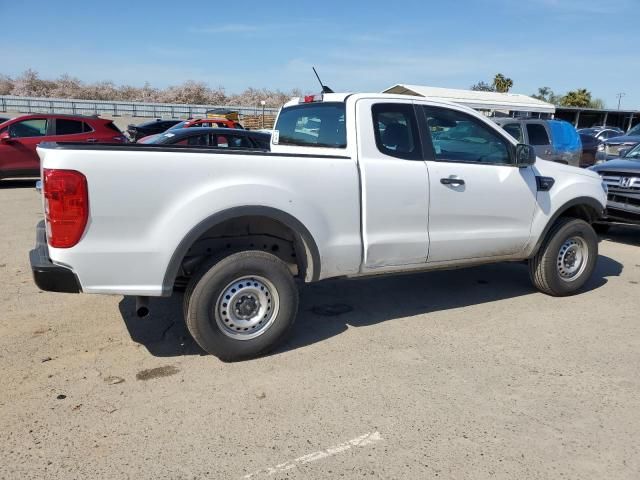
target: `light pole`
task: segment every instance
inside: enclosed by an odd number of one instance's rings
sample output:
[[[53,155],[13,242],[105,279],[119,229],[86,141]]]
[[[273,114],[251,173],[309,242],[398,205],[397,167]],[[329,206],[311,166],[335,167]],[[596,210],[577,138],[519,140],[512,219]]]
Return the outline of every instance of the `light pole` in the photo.
[[[262,107],[262,120],[261,124],[263,125],[260,127],[264,129],[265,111],[265,109],[266,101],[262,100],[261,99],[260,103]]]
[[[619,93],[617,93],[616,96],[618,99],[618,105],[617,109],[619,112],[621,105],[621,98],[627,95],[625,94],[627,93],[621,92]]]

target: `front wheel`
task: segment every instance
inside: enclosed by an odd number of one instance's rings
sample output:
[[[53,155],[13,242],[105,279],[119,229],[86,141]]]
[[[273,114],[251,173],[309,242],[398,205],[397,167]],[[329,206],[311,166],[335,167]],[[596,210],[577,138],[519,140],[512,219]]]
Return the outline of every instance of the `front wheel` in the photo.
[[[529,270],[532,281],[539,290],[547,294],[555,296],[565,296],[573,293],[583,286],[593,273],[598,255],[598,239],[593,227],[583,220],[571,218],[560,218],[551,229],[537,254],[529,260]]]
[[[231,255],[219,261],[204,266],[191,280],[185,296],[185,322],[195,341],[206,351],[225,361],[235,361],[254,357],[269,351],[282,341],[294,323],[298,305],[298,294],[294,279],[287,266],[282,260],[268,253],[257,251],[246,251]]]

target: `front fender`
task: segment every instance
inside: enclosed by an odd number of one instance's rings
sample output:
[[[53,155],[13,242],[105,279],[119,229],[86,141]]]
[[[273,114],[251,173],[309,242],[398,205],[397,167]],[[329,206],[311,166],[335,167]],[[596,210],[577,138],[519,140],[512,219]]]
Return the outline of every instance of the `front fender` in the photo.
[[[600,179],[589,172],[572,167],[556,164],[544,165],[535,174],[554,178],[555,183],[549,192],[539,191],[536,197],[537,205],[532,222],[531,237],[526,249],[527,256],[532,256],[537,252],[548,231],[558,218],[572,208],[583,206],[587,207],[590,211],[595,212],[595,217],[603,216],[607,198]],[[596,219],[591,217],[590,222]],[[545,164],[551,162],[539,162]]]

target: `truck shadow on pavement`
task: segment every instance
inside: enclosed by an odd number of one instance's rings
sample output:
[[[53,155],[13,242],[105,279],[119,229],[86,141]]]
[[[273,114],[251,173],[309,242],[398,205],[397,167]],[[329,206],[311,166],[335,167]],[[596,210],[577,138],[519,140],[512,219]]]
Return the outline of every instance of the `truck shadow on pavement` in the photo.
[[[340,334],[350,327],[363,327],[399,318],[470,306],[538,293],[529,281],[527,266],[521,263],[502,263],[458,270],[440,271],[354,280],[331,280],[301,287],[299,312],[293,331],[288,341],[270,355],[275,355],[316,343]],[[194,341],[188,332],[182,316],[182,294],[177,294],[169,298],[153,298],[150,303],[151,313],[147,318],[138,318],[134,312],[134,298],[126,297],[119,303],[119,309],[133,341],[144,345],[152,355],[162,357],[206,354]],[[578,295],[598,288],[607,283],[607,278],[621,275],[623,265],[608,257],[600,255],[594,274]]]
[[[608,233],[600,236],[601,238],[612,242],[625,244],[633,246],[640,246],[640,225],[613,225]]]

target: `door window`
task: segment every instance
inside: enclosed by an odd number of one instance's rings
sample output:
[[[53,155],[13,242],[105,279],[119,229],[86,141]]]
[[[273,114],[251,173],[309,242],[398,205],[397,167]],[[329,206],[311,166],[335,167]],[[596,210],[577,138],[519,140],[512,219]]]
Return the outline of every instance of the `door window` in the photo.
[[[376,143],[379,151],[384,154],[395,157],[406,159],[421,159],[421,151],[417,125],[414,108],[412,104],[399,104],[381,103],[372,106],[372,114]]]
[[[47,119],[29,119],[14,124],[9,127],[14,137],[34,137],[45,136],[47,133]]]
[[[529,139],[529,144],[535,146],[550,145],[550,140],[546,128],[541,124],[536,123],[526,124],[526,126]]]
[[[55,126],[56,131],[55,135],[65,135],[78,134],[83,133],[84,129],[84,122],[79,121],[75,120],[65,119],[56,119]]]
[[[511,124],[506,124],[503,126],[504,130],[508,133],[520,143],[524,142],[523,136],[523,132],[521,127],[520,124],[516,123],[509,123]]]
[[[224,134],[226,135],[211,134],[211,145],[223,148],[250,148],[253,146],[248,139],[243,136],[231,135]]]
[[[195,136],[191,136],[186,139],[186,144],[192,146],[208,146],[208,135],[206,134],[203,134]],[[180,144],[185,144],[182,142],[180,142]]]
[[[479,120],[468,114],[455,110],[439,107],[423,106],[423,110],[428,128],[431,136],[436,160],[445,161],[496,164],[511,164],[510,144],[502,135]]]

